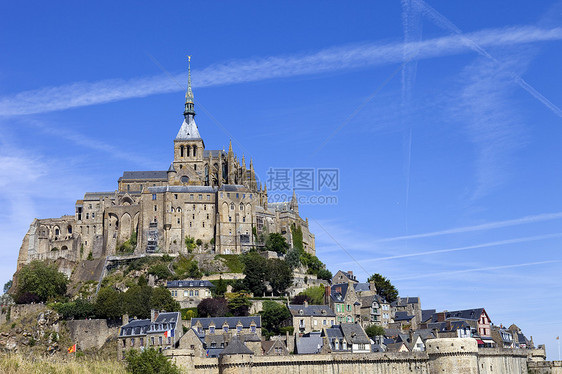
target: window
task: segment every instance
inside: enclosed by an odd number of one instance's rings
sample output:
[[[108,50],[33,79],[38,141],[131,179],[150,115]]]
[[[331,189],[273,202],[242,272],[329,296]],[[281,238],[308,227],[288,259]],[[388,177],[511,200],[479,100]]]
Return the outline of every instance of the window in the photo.
[[[198,197],[199,200],[202,200],[202,194],[199,194]]]
[[[178,218],[177,220],[177,224],[180,224],[180,219]]]
[[[157,211],[157,205],[154,205],[154,211]]]
[[[239,334],[242,330],[243,326],[241,325],[237,325],[237,331]]]
[[[89,219],[89,213],[86,213],[86,219]]]
[[[159,338],[159,345],[162,345],[163,341],[163,339],[161,335]]]
[[[206,218],[207,216],[207,221],[209,218],[209,214],[207,214]]]
[[[228,325],[224,325],[226,326],[223,326],[223,330],[224,332],[228,332],[229,328]]]
[[[154,345],[155,344],[155,340],[154,337],[151,337],[151,345]]]
[[[207,197],[208,202],[210,199],[210,195],[209,194],[206,195]]]
[[[243,193],[243,200],[246,196],[245,193],[244,195]]]
[[[125,349],[126,345],[126,339],[123,339],[122,344],[123,342],[123,346]]]
[[[174,196],[177,201],[178,198],[178,194],[175,194]]]
[[[197,290],[194,292],[195,296],[199,296],[199,291]]]
[[[204,204],[204,210],[206,210],[206,204]]]
[[[168,343],[170,346],[171,342],[171,337],[168,337]]]
[[[194,194],[190,194],[190,200],[194,200]]]
[[[187,297],[188,295],[188,291],[186,290],[184,290],[184,297]]]
[[[232,217],[231,216],[227,217],[229,218],[229,222],[233,221],[232,220]]]
[[[202,227],[205,227],[205,222],[202,222]]]
[[[189,292],[189,296],[193,296],[193,290],[190,290]]]
[[[256,327],[257,326],[254,325],[250,326],[250,331],[253,333],[257,332],[256,331]]]
[[[140,339],[140,346],[144,346],[144,339],[142,336]]]
[[[156,194],[152,194],[152,200],[156,200]]]
[[[132,338],[130,340],[130,346],[133,347],[134,347],[134,344],[135,340],[136,339]]]
[[[95,212],[92,212],[92,216],[91,216],[93,220],[95,217]]]
[[[210,326],[209,329],[210,334],[214,334],[215,332],[215,326]]]
[[[236,193],[236,197],[238,200],[239,196],[239,193]]]

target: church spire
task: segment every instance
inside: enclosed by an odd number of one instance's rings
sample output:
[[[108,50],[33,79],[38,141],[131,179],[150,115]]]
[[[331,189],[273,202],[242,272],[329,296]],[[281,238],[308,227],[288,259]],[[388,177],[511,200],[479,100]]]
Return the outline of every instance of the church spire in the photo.
[[[191,85],[191,73],[190,64],[191,56],[188,56],[188,82],[187,89],[185,97],[185,103],[184,116],[187,120],[190,115],[192,119],[194,115],[195,117],[194,104],[194,99],[192,90]]]

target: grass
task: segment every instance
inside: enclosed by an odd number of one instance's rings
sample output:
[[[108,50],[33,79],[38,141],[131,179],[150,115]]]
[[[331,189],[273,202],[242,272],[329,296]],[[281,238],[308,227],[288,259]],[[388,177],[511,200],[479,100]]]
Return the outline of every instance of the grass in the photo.
[[[225,262],[226,266],[230,269],[230,272],[235,273],[243,273],[244,269],[244,265],[241,260],[241,255],[231,254],[229,255],[218,255],[214,257],[217,258],[221,258],[226,261]]]
[[[34,356],[36,357],[25,357],[20,354],[9,354],[0,356],[0,372],[4,374],[53,374],[57,373],[74,374],[126,374],[125,366],[119,362],[106,360],[97,360],[89,358],[79,358],[69,357],[64,359],[58,358]]]

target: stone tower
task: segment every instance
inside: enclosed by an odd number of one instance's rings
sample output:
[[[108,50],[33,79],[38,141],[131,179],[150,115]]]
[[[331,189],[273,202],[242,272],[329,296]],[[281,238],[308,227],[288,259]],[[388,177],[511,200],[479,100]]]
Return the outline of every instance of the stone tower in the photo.
[[[174,160],[168,171],[171,179],[169,184],[182,185],[209,185],[209,172],[207,167],[206,171],[203,161],[203,156],[205,147],[203,140],[200,135],[195,121],[194,100],[191,84],[190,58],[189,56],[188,67],[188,84],[185,99],[184,120],[178,133],[174,141]]]

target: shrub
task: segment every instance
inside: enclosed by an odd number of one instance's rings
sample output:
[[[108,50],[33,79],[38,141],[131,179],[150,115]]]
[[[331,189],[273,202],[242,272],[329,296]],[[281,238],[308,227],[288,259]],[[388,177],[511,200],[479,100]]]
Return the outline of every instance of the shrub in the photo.
[[[153,265],[148,271],[148,273],[154,275],[160,279],[167,279],[171,277],[171,273],[168,268],[165,264],[160,263],[160,264]]]
[[[140,352],[133,349],[129,350],[126,355],[127,371],[133,374],[152,374],[156,373],[163,374],[180,374],[179,368],[161,353],[152,348],[148,348]]]
[[[16,302],[21,303],[40,302],[44,302],[51,299],[62,299],[66,293],[68,280],[64,274],[60,273],[55,265],[48,265],[41,261],[36,260],[23,267],[18,274],[18,287],[16,293]]]

